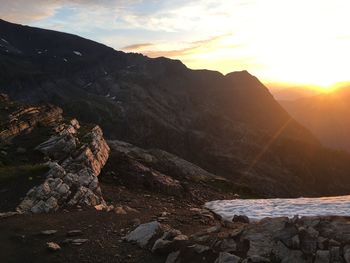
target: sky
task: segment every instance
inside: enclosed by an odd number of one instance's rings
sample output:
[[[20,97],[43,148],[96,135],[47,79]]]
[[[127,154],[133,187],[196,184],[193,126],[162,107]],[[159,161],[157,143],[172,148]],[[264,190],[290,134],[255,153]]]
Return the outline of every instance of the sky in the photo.
[[[0,18],[12,22],[72,33],[106,44],[118,50],[142,53],[151,57],[163,56],[182,60],[189,68],[217,70],[225,74],[232,71],[247,70],[266,83],[278,83],[288,85],[314,85],[326,88],[339,82],[346,82],[350,80],[350,27],[350,0],[179,0],[26,0],[0,0]]]

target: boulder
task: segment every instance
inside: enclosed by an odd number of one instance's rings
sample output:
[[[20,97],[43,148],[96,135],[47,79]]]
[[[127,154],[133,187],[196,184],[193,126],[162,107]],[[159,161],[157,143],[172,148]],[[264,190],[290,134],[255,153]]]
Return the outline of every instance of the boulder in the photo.
[[[154,221],[152,222],[151,222],[139,225],[136,229],[129,233],[125,238],[127,241],[132,242],[136,242],[140,247],[144,248],[150,245],[150,242],[158,236],[160,236],[162,232],[162,230],[161,226],[158,222]]]

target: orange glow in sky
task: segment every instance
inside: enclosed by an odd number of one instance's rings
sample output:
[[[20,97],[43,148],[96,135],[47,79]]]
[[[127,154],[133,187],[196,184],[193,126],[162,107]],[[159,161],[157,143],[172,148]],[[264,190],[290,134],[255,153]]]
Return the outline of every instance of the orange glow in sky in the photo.
[[[326,88],[340,82],[349,81],[350,57],[350,0],[176,0],[103,0],[99,1],[81,0],[70,1],[66,0],[55,1],[39,0],[1,0],[0,17],[7,20],[77,34],[125,51],[142,53],[152,57],[164,56],[181,60],[189,67],[195,69],[211,69],[226,73],[239,70],[247,70],[266,83],[286,83],[290,85],[311,85]]]

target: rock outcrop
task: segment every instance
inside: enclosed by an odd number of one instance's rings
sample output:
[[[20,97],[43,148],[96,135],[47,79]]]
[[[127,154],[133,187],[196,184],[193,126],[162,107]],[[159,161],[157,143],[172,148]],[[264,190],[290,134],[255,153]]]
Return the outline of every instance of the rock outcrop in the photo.
[[[29,132],[34,129],[38,125],[47,126],[54,125],[62,120],[62,109],[58,107],[52,105],[36,106],[32,106],[20,104],[10,101],[6,94],[0,94],[0,101],[2,108],[2,116],[0,116],[0,140],[4,141],[15,137],[24,132]]]
[[[89,206],[104,205],[105,203],[99,186],[97,177],[105,164],[109,156],[109,148],[103,137],[102,130],[97,126],[93,127],[90,131],[85,134],[81,134],[79,130],[80,126],[77,120],[73,119],[69,124],[62,124],[56,128],[57,134],[53,136],[48,140],[39,145],[37,149],[46,155],[56,160],[49,162],[50,169],[44,182],[40,185],[30,190],[27,194],[25,198],[17,208],[18,212],[23,213],[28,212],[39,213],[56,211],[59,207],[80,205],[83,206]]]
[[[154,192],[162,193],[168,195],[179,196],[183,197],[186,195],[196,196],[196,199],[201,199],[203,196],[205,200],[209,200],[208,196],[213,189],[218,193],[222,192],[222,184],[228,193],[232,186],[228,180],[210,173],[196,165],[185,160],[177,156],[158,149],[152,149],[146,150],[124,142],[114,140],[108,142],[111,149],[110,161],[106,165],[102,179],[111,184],[121,184],[132,188],[145,189]],[[232,188],[231,196],[234,194],[234,189]]]
[[[160,224],[156,222],[141,225],[127,236],[126,241],[138,243],[141,247],[150,249],[154,253],[161,255],[167,255],[167,262],[213,262],[218,263],[239,262],[243,263],[254,262],[311,263],[311,262],[320,263],[327,262],[332,263],[349,262],[350,218],[346,217],[297,217],[291,218],[266,218],[260,221],[251,223],[243,223],[221,222],[222,227],[213,227],[187,237],[179,231]],[[140,241],[144,235],[140,235],[135,239],[135,233],[145,233],[146,229],[152,238],[148,238],[141,246]],[[157,231],[154,230],[152,226],[157,226]]]

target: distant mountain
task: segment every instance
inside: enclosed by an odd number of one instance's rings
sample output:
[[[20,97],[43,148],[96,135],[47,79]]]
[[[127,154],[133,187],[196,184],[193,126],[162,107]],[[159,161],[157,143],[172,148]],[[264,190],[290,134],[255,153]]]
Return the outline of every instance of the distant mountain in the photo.
[[[281,103],[286,110],[295,118],[315,134],[324,145],[337,149],[345,150],[350,152],[350,118],[349,120],[350,112],[350,87],[338,89],[330,93],[306,98],[293,101],[282,101]]]
[[[288,101],[293,100],[319,95],[320,93],[317,89],[313,88],[303,87],[299,86],[293,87],[276,87],[271,85],[269,88],[270,91],[273,95],[275,99],[279,101],[288,100]]]
[[[151,59],[140,54],[129,54],[117,51],[98,43],[68,34],[13,24],[0,20],[0,90],[8,94],[13,98],[29,102],[51,102],[63,108],[64,112],[81,120],[98,124],[102,127],[107,138],[125,141],[143,148],[158,148],[176,155],[201,167],[211,173],[225,177],[234,183],[238,189],[263,196],[286,196],[340,194],[350,192],[350,156],[323,148],[319,142],[309,131],[299,124],[277,103],[264,85],[255,77],[244,71],[223,75],[218,72],[203,70],[190,70],[179,61],[162,58]]]

